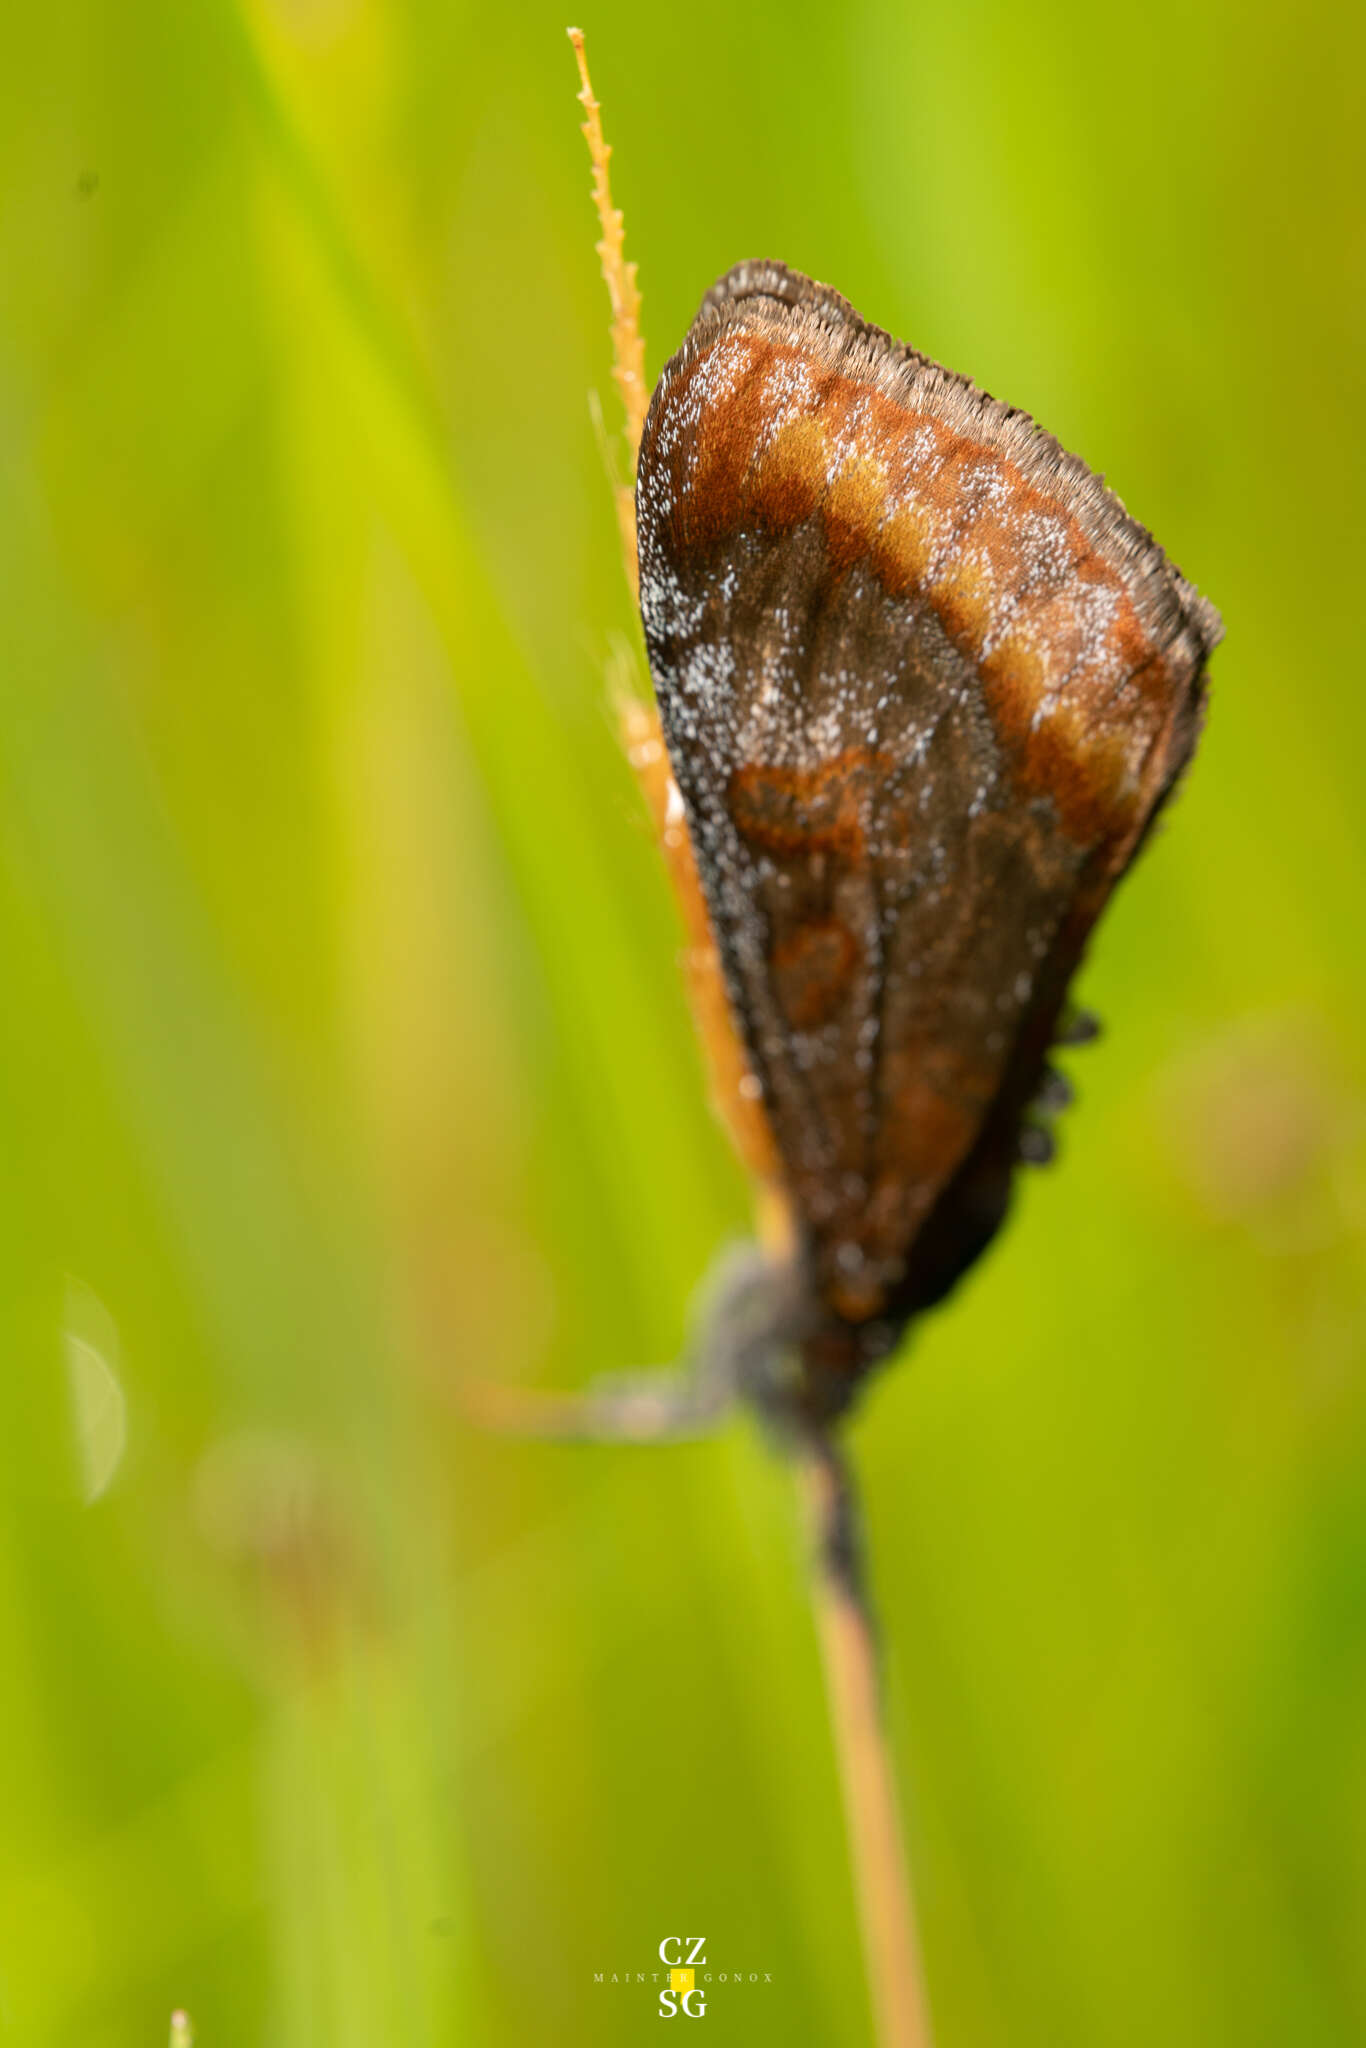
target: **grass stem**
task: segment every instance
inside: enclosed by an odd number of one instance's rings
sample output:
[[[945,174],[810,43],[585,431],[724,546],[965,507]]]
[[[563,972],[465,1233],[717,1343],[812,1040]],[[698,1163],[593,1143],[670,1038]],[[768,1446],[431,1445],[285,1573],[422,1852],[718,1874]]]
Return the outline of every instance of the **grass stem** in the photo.
[[[797,1472],[813,1541],[812,1594],[843,1796],[847,1832],[878,2048],[932,2048],[933,2041],[892,1765],[881,1708],[876,1637],[861,1570],[852,1479],[843,1456],[828,1438],[819,1438],[800,1455]]]

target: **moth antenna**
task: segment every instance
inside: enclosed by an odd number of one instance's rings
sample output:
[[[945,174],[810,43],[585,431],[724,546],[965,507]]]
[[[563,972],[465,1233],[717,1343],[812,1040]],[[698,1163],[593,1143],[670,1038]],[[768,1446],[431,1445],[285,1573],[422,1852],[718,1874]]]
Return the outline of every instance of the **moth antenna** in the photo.
[[[638,593],[637,549],[634,492],[633,483],[622,481],[616,446],[606,427],[600,394],[595,388],[589,391],[589,411],[600,456],[617,512],[623,567],[634,598]]]
[[[578,99],[588,117],[582,125],[593,169],[592,195],[602,233],[596,247],[612,310],[613,377],[622,398],[633,483],[614,485],[626,570],[633,592],[637,586],[637,575],[633,476],[648,404],[636,264],[624,259],[624,226],[622,212],[612,204],[608,166],[611,150],[603,135],[600,104],[593,94],[582,31],[571,27],[567,32],[574,50],[581,83]]]
[[[613,632],[608,637],[608,651],[604,674],[610,710],[616,724],[619,739],[631,765],[638,767],[632,751],[643,736],[643,730],[635,714],[645,703],[636,655],[625,635]],[[658,734],[657,721],[653,733]]]
[[[588,395],[588,407],[590,419],[603,468],[614,493],[621,489],[620,470],[616,452],[606,425],[600,393],[596,388],[591,388]]]

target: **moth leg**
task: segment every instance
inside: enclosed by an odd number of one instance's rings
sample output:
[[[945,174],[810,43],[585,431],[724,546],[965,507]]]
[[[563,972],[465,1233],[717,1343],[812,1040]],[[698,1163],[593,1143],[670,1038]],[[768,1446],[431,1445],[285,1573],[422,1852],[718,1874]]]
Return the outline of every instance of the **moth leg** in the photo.
[[[478,1383],[465,1389],[461,1402],[471,1420],[497,1433],[556,1441],[657,1443],[686,1441],[709,1435],[729,1405],[732,1390],[719,1376],[666,1368],[647,1372],[604,1375],[579,1394],[536,1391]]]
[[[1059,1046],[1073,1047],[1093,1043],[1102,1033],[1101,1021],[1094,1011],[1070,1005],[1064,1012],[1053,1042]]]
[[[743,1391],[753,1392],[759,1362],[773,1356],[785,1300],[786,1274],[755,1246],[732,1246],[720,1256],[701,1291],[683,1364],[677,1368],[604,1375],[579,1394],[508,1388],[477,1381],[464,1387],[460,1402],[472,1422],[501,1433],[566,1441],[609,1442],[676,1442],[709,1435]]]
[[[1044,1066],[1037,1091],[1026,1109],[1016,1148],[1018,1160],[1026,1165],[1047,1165],[1056,1154],[1054,1119],[1074,1102],[1074,1090],[1068,1078],[1050,1062]],[[1063,1014],[1053,1039],[1053,1049],[1071,1049],[1092,1043],[1101,1033],[1100,1019],[1093,1012],[1069,1005]]]
[[[1066,1076],[1053,1066],[1046,1065],[1034,1097],[1027,1107],[1017,1141],[1017,1156],[1022,1164],[1045,1165],[1051,1162],[1056,1152],[1054,1125],[1056,1117],[1074,1101],[1074,1091]]]

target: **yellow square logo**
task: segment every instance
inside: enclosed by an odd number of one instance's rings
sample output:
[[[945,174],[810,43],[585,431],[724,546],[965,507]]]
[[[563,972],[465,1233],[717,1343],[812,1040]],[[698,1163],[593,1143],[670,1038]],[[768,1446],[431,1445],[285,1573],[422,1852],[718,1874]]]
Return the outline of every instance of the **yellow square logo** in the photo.
[[[695,1971],[690,1968],[670,1968],[670,1988],[677,1993],[687,1993],[695,1988]]]

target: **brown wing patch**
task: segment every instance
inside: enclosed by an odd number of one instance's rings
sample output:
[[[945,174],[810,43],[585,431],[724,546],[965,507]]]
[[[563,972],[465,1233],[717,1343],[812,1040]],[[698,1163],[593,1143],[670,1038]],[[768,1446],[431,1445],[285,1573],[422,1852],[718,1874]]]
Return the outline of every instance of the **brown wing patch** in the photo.
[[[750,846],[785,859],[795,854],[833,853],[854,861],[865,853],[864,820],[873,779],[879,775],[881,765],[865,750],[849,749],[819,767],[805,768],[745,763],[732,772],[728,788],[730,810],[737,830]]]
[[[797,925],[772,947],[771,970],[777,1000],[787,1022],[797,1031],[809,1031],[827,1022],[845,997],[860,957],[860,945],[846,923],[836,916],[814,917]]]

